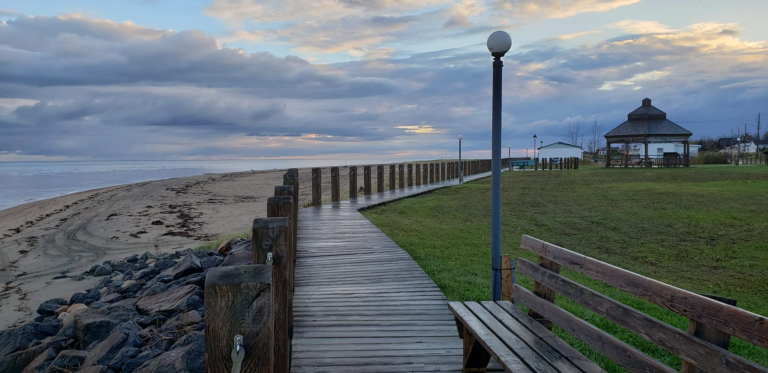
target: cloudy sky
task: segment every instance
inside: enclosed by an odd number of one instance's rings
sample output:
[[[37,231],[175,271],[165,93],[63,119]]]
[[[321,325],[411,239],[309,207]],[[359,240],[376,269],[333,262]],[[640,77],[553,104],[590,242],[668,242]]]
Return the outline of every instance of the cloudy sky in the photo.
[[[282,157],[421,159],[456,156],[456,135],[464,134],[464,149],[470,156],[490,155],[491,59],[484,42],[493,30],[505,30],[512,36],[513,48],[505,58],[504,83],[503,142],[519,155],[533,145],[533,133],[546,143],[564,140],[569,121],[600,122],[606,132],[623,121],[645,96],[695,136],[729,134],[738,127],[755,133],[757,113],[768,113],[768,0],[355,0],[3,0],[0,6],[0,160],[134,159],[216,159]]]

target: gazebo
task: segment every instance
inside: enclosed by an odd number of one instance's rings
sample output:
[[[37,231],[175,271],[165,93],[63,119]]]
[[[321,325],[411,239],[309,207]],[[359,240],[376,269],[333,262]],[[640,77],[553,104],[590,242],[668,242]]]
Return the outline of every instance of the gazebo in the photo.
[[[610,144],[625,143],[624,168],[629,164],[629,144],[636,144],[643,143],[645,147],[644,157],[638,161],[648,167],[652,166],[648,153],[648,143],[683,143],[683,152],[681,162],[677,162],[681,155],[675,153],[664,153],[664,166],[676,165],[689,166],[689,140],[692,133],[666,118],[666,113],[651,105],[651,99],[645,97],[642,101],[642,106],[628,114],[628,120],[611,130],[604,136],[606,140],[606,167],[611,167]]]

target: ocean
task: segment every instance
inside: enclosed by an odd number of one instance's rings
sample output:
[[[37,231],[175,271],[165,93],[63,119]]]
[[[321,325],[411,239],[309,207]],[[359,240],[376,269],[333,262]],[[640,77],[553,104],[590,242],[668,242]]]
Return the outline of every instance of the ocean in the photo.
[[[154,180],[199,175],[210,173],[219,173],[277,169],[335,166],[345,165],[345,160],[322,159],[292,159],[290,160],[233,160],[211,161],[74,161],[52,162],[0,162],[0,210],[5,209],[25,203],[103,187]],[[364,160],[369,164],[381,163],[383,160]],[[366,164],[361,160],[355,160],[353,164]]]

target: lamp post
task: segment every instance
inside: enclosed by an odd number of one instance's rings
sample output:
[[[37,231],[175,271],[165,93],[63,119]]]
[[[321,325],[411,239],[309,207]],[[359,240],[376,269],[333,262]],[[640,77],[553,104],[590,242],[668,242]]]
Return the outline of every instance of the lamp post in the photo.
[[[463,168],[461,154],[461,142],[463,138],[463,135],[459,135],[458,137],[459,143],[459,183],[461,184],[463,181]]]
[[[511,38],[505,31],[496,31],[490,35],[487,41],[487,46],[494,59],[493,64],[492,117],[492,186],[491,201],[492,265],[492,301],[501,300],[501,272],[500,243],[501,239],[500,212],[500,186],[501,130],[502,82],[502,73],[503,63],[501,59],[511,47]],[[512,282],[515,283],[515,273],[511,271]],[[510,266],[514,269],[514,263]]]
[[[538,135],[534,134],[533,139],[533,146],[534,156],[534,160],[536,157],[536,150],[535,146],[536,144],[537,136]]]
[[[509,171],[511,171],[511,145],[508,145],[508,163]]]
[[[540,141],[540,146],[538,154],[540,158],[540,150],[542,146],[543,148],[543,141]]]

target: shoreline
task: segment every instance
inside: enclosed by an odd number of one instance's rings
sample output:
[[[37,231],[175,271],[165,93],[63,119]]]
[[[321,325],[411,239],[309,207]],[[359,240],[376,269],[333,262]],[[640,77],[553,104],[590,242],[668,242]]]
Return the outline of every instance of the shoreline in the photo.
[[[151,253],[157,255],[199,246],[206,240],[225,234],[249,229],[254,218],[266,217],[266,199],[274,195],[274,187],[281,184],[285,169],[210,174],[157,180],[94,189],[27,203],[0,211],[0,302],[0,330],[32,320],[37,305],[49,299],[70,295],[76,291],[92,287],[88,280],[76,281],[77,276],[94,265],[110,260],[118,260],[132,254]],[[299,169],[301,208],[311,197],[311,168]],[[322,167],[323,198],[330,198],[330,167]],[[341,185],[348,185],[348,167],[340,167]],[[363,185],[363,172],[358,170],[358,185]]]

